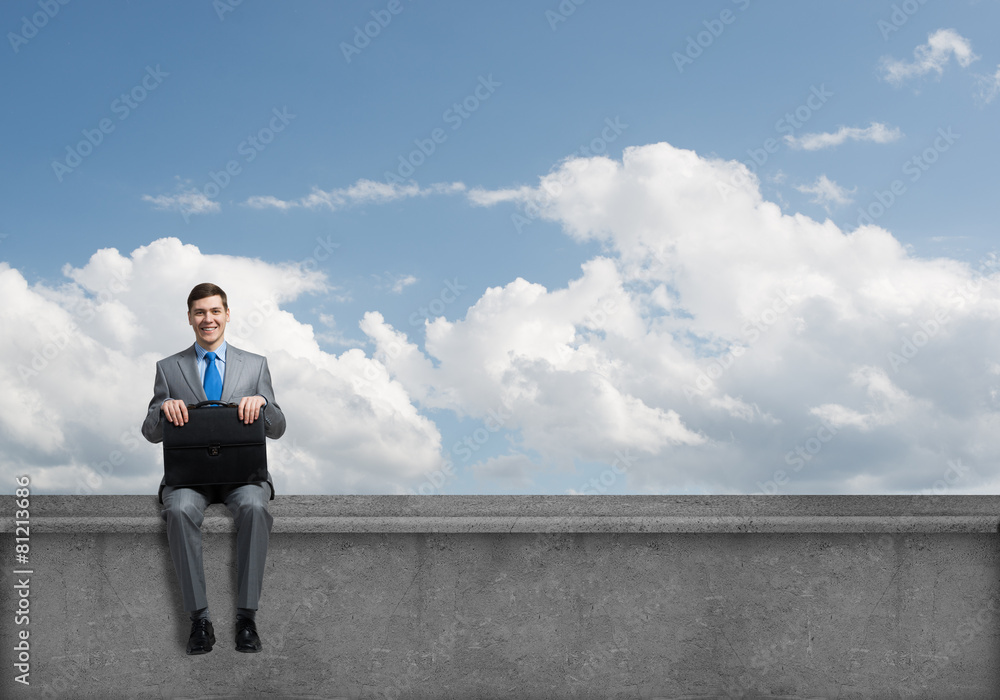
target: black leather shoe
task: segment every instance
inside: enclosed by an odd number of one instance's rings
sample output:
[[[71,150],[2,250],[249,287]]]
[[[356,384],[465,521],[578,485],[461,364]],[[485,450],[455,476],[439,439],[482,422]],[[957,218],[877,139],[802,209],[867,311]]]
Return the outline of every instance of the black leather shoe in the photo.
[[[255,653],[261,651],[262,645],[256,629],[254,620],[243,618],[236,621],[236,650],[240,652],[251,653]]]
[[[211,651],[216,640],[214,633],[214,629],[210,620],[203,619],[193,621],[190,635],[187,646],[187,654],[192,655],[207,653]]]

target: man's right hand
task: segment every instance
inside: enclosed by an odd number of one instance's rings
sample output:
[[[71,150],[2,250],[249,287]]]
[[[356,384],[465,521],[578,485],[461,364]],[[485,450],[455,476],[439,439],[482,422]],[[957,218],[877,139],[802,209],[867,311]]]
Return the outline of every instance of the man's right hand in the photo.
[[[176,426],[180,427],[188,422],[188,410],[185,402],[181,400],[176,400],[168,399],[161,404],[161,409],[167,420]]]

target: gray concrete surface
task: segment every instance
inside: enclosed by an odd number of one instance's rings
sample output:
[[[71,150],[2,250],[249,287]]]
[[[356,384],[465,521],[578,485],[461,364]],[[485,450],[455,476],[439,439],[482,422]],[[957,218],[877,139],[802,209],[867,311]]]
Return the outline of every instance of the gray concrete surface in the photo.
[[[11,497],[0,497],[0,531],[4,531],[0,698],[728,698],[1000,698],[1000,569],[997,550],[1000,497],[666,497],[280,496],[272,503],[275,525],[258,623],[265,647],[259,655],[238,654],[233,648],[235,581],[234,539],[224,506],[211,506],[206,524],[206,573],[218,645],[206,656],[188,657],[183,653],[189,626],[183,613],[155,497],[145,496],[41,497],[31,498],[29,625],[13,625],[18,598]],[[30,687],[15,682],[15,633],[30,630]]]

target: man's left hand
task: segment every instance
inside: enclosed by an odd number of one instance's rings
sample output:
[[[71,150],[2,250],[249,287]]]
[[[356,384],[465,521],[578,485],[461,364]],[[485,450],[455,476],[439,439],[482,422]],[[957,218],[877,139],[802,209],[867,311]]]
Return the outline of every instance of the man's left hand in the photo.
[[[260,409],[267,403],[263,396],[256,395],[254,396],[246,396],[241,398],[238,408],[238,418],[246,424],[251,424],[259,417]]]

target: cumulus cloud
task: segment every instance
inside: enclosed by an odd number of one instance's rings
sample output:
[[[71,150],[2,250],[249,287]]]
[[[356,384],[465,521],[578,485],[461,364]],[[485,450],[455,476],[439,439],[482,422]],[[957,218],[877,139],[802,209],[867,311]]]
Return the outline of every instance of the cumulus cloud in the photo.
[[[558,475],[575,485],[593,483],[585,470],[614,471],[617,488],[634,493],[793,493],[922,492],[940,481],[955,462],[966,465],[949,487],[971,492],[996,486],[991,467],[1000,457],[1000,372],[994,350],[1000,343],[1000,275],[993,257],[974,265],[948,258],[916,258],[887,230],[870,224],[845,232],[831,222],[788,213],[763,197],[755,176],[741,163],[711,158],[663,143],[625,149],[621,161],[603,157],[568,159],[531,186],[468,191],[469,203],[521,211],[555,223],[574,241],[598,243],[602,250],[563,285],[545,286],[521,277],[487,289],[464,310],[452,303],[448,317],[429,318],[418,331],[397,329],[374,309],[359,324],[371,345],[332,355],[319,349],[312,328],[282,309],[287,301],[331,289],[327,280],[301,266],[209,254],[167,239],[126,254],[101,250],[82,268],[66,267],[64,285],[28,285],[19,270],[0,268],[7,326],[24,330],[0,339],[0,386],[9,400],[0,405],[1,470],[9,477],[30,464],[39,469],[43,487],[78,482],[119,449],[127,459],[105,479],[110,491],[150,492],[158,479],[157,449],[128,437],[144,411],[155,359],[192,342],[178,300],[203,279],[232,279],[233,343],[268,355],[280,400],[289,410],[289,434],[274,446],[276,482],[283,492],[404,492],[432,472],[473,474],[486,490],[530,490]],[[444,442],[431,417],[447,411],[469,428]]]
[[[243,203],[247,206],[259,209],[272,208],[283,209],[300,208],[314,209],[323,208],[334,211],[356,204],[383,203],[406,198],[462,193],[466,187],[461,183],[435,183],[423,188],[415,183],[389,183],[360,179],[349,187],[324,190],[314,187],[309,194],[298,199],[284,200],[268,195],[251,197]]]
[[[503,287],[491,288],[466,313],[464,320],[453,323],[438,317],[426,327],[425,349],[435,363],[402,333],[389,326],[379,314],[368,314],[361,328],[376,344],[376,356],[422,405],[483,419],[488,431],[519,434],[512,452],[519,460],[481,465],[474,461],[480,440],[467,440],[451,446],[451,459],[459,465],[472,465],[483,474],[495,471],[496,464],[527,464],[526,453],[537,453],[545,464],[569,469],[575,460],[610,458],[616,450],[630,449],[653,456],[669,445],[702,444],[705,438],[685,426],[675,409],[649,405],[619,381],[620,369],[591,344],[598,336],[641,325],[612,261],[600,258],[587,264],[582,278],[571,283],[568,288],[551,292],[520,278]]]
[[[213,279],[227,290],[232,317],[225,336],[235,346],[267,355],[278,399],[288,418],[288,432],[278,441],[268,441],[269,463],[279,493],[405,492],[427,472],[441,467],[440,435],[435,425],[417,411],[402,385],[390,377],[383,366],[355,347],[338,356],[320,350],[312,329],[281,307],[306,294],[326,293],[330,288],[323,275],[297,263],[276,264],[238,256],[210,255],[174,239],[161,239],[124,255],[114,249],[98,250],[84,266],[64,268],[65,283],[29,285],[20,271],[0,263],[0,292],[5,300],[4,326],[18,331],[0,338],[0,387],[6,399],[0,403],[0,474],[9,481],[30,470],[35,490],[77,493],[155,493],[162,472],[161,449],[146,442],[138,432],[152,393],[155,361],[193,343],[184,301],[193,284]]]
[[[621,162],[605,158],[567,160],[531,188],[469,191],[470,202],[488,207],[510,202],[560,225],[572,239],[602,242],[608,253],[584,266],[583,275],[564,289],[548,290],[521,280],[489,291],[461,321],[437,319],[426,325],[425,357],[415,349],[386,365],[416,396],[455,403],[482,416],[492,401],[508,410],[520,431],[519,451],[551,458],[606,455],[627,445],[638,458],[627,474],[631,490],[764,491],[780,469],[789,476],[784,492],[854,492],[866,488],[888,492],[927,488],[955,458],[986,466],[1000,456],[997,422],[996,377],[987,373],[1000,325],[1000,278],[989,260],[977,268],[956,260],[915,258],[886,229],[865,225],[849,233],[799,214],[787,215],[761,195],[756,179],[742,164],[708,158],[663,143],[626,149]],[[815,192],[830,201],[847,198],[844,189],[821,177]],[[813,436],[827,424],[836,434],[822,443]],[[803,444],[822,448],[798,456]]]
[[[787,135],[783,138],[793,148],[805,150],[817,150],[837,146],[849,140],[858,141],[868,141],[878,143],[888,143],[899,139],[903,135],[899,127],[888,127],[884,124],[877,122],[873,122],[866,128],[841,126],[836,132],[828,133],[808,133],[797,137],[793,135]]]
[[[811,185],[799,185],[794,188],[802,193],[813,194],[812,202],[824,206],[829,213],[831,204],[840,205],[849,204],[856,189],[848,190],[829,179],[824,173]]]
[[[918,78],[930,73],[942,75],[945,67],[953,56],[960,66],[964,68],[980,58],[972,52],[971,42],[963,37],[955,29],[940,29],[928,35],[928,43],[919,45],[914,49],[912,61],[898,60],[887,56],[882,58],[880,67],[883,79],[891,83],[898,85],[911,78]]]

